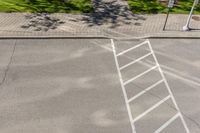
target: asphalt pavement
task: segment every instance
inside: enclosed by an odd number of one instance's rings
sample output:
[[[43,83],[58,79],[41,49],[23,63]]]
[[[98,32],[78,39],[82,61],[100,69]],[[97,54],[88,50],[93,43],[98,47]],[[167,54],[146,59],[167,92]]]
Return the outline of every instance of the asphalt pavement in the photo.
[[[123,92],[117,66],[110,39],[14,39],[0,40],[0,132],[3,133],[92,133],[131,133],[132,131]],[[151,39],[149,40],[159,64],[160,65],[170,89],[190,132],[191,133],[200,133],[200,99],[199,93],[200,83],[200,54],[199,39]],[[169,99],[144,115],[134,124],[137,133],[153,133],[164,125],[168,125],[160,132],[165,133],[186,133],[183,123],[179,117],[166,124],[167,121],[179,112],[174,105],[173,100]],[[169,95],[168,89],[165,84],[161,84],[148,91],[130,103],[132,118],[136,118],[160,101]],[[128,99],[133,97],[163,77],[159,75],[160,70],[152,70],[151,72],[137,79],[126,86]],[[128,67],[121,73],[123,81],[127,81],[133,77],[139,75],[156,64],[152,55]],[[119,57],[118,65],[122,66],[150,52],[147,44],[132,51],[126,53]],[[120,53],[145,41],[146,40],[114,40],[116,52]]]

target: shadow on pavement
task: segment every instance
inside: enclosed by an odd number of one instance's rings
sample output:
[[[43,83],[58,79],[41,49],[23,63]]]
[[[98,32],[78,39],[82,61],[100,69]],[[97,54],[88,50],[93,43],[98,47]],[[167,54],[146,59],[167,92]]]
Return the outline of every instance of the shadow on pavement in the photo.
[[[145,18],[139,15],[136,15],[134,14],[129,10],[127,5],[120,4],[118,1],[115,1],[105,2],[101,0],[94,0],[93,3],[94,11],[90,14],[85,14],[82,18],[82,22],[83,20],[86,24],[87,22],[89,27],[90,26],[101,25],[110,23],[112,25],[111,28],[115,28],[116,27],[121,25],[119,24],[132,24],[133,22],[132,20],[135,20],[134,23],[134,25],[140,26],[142,24],[140,23],[135,21],[140,20],[145,20]]]
[[[28,23],[21,26],[21,27],[25,29],[32,28],[34,29],[32,30],[39,31],[46,31],[55,29],[60,25],[65,23],[65,22],[60,20],[60,19],[50,16],[50,14],[48,13],[36,13],[34,14],[29,14],[25,15],[25,18],[28,19]]]

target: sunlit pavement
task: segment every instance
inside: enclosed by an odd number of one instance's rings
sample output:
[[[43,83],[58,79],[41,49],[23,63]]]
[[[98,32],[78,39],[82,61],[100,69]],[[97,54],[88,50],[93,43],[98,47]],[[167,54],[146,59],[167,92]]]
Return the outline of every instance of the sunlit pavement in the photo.
[[[196,15],[192,17],[190,26],[193,30],[189,32],[183,32],[182,28],[186,23],[188,15],[186,14],[170,14],[167,22],[165,32],[163,29],[166,17],[166,14],[142,15],[134,15],[132,19],[126,19],[127,15],[125,10],[124,17],[121,18],[119,14],[118,16],[114,15],[113,17],[118,19],[113,22],[107,23],[112,19],[104,17],[98,20],[103,22],[101,24],[95,23],[96,19],[91,16],[91,21],[83,21],[86,16],[78,14],[69,14],[57,13],[49,15],[53,18],[56,18],[63,23],[58,25],[52,29],[50,27],[46,27],[49,31],[42,31],[44,30],[38,31],[36,29],[41,27],[41,25],[36,25],[33,27],[28,28],[26,27],[31,21],[24,16],[30,15],[31,14],[19,13],[0,13],[0,37],[32,37],[51,36],[58,37],[62,36],[67,37],[65,36],[72,37],[83,36],[90,37],[94,36],[94,37],[98,36],[115,37],[141,37],[145,36],[168,37],[199,37],[199,31],[200,27],[199,20],[200,16]]]
[[[3,133],[90,133],[130,133],[132,132],[125,102],[114,57],[110,39],[101,39],[97,40],[87,39],[64,39],[34,40],[29,39],[25,40],[0,40],[0,47],[0,132]],[[199,62],[200,54],[199,40],[183,40],[157,39],[151,40],[150,38],[150,42],[160,65],[166,77],[168,83],[183,116],[191,133],[200,133],[200,102],[199,92],[200,84],[200,60]],[[157,108],[140,119],[135,125],[137,133],[150,133],[155,131],[174,115],[175,110],[169,100]],[[134,101],[131,106],[133,117],[136,117],[166,96],[166,88],[159,87],[146,93]],[[152,65],[152,59],[148,58],[136,65],[130,66],[128,72],[121,76],[126,79],[132,78],[131,72],[136,75],[143,71],[147,66]],[[159,76],[151,75],[144,81],[139,79],[130,85],[128,93],[130,97],[141,91],[141,87],[146,85]],[[145,40],[114,40],[117,52],[125,50]],[[183,126],[178,118],[165,128],[161,133],[185,133]],[[138,51],[135,53],[130,53],[126,54],[120,59],[122,63],[135,59],[140,56],[143,52]]]

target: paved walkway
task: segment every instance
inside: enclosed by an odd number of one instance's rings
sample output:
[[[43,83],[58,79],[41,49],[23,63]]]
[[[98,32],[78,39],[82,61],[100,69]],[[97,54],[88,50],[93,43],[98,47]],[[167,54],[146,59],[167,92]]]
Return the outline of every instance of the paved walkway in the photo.
[[[28,14],[16,13],[0,13],[0,37],[15,36],[69,36],[73,37],[82,36],[95,36],[118,37],[135,37],[148,36],[171,37],[199,37],[200,26],[199,19],[192,19],[191,23],[191,27],[196,29],[189,32],[183,32],[182,27],[185,23],[188,15],[180,15],[170,14],[166,28],[166,32],[162,30],[164,25],[164,23],[166,16],[165,14],[147,15],[127,15],[119,12],[111,14],[106,15],[104,11],[101,11],[100,17],[89,14],[80,15],[78,14],[56,14],[46,15],[49,17],[44,16]],[[112,9],[105,9],[108,10],[115,10],[114,6]],[[200,17],[199,15],[195,15],[197,18]],[[126,11],[126,8],[122,9]],[[112,15],[115,18],[111,18]]]

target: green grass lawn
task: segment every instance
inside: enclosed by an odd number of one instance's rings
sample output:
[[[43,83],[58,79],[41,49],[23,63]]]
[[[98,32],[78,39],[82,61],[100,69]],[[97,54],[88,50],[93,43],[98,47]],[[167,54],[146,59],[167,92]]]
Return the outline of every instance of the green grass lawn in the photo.
[[[68,13],[70,12],[87,13],[92,11],[93,10],[91,2],[91,0],[0,0],[0,12],[51,12],[49,13],[58,12]],[[127,0],[130,8],[131,9],[133,13],[137,13],[141,14],[146,13],[166,13],[167,11],[166,3],[164,4],[159,3],[158,0]],[[174,13],[181,13],[181,14],[189,12],[193,3],[193,0],[178,0],[178,2],[177,6],[172,9],[173,14]],[[196,8],[194,13],[200,13],[200,6],[199,4]]]
[[[133,13],[166,13],[168,9],[167,8],[167,4],[165,3],[161,3],[157,1],[159,0],[128,0],[128,3],[130,8]],[[177,6],[172,9],[173,14],[174,13],[178,13],[182,14],[187,13],[191,10],[191,6],[192,6],[194,0],[178,0]],[[197,5],[195,9],[194,13],[200,13],[200,5]]]
[[[65,13],[74,12],[87,13],[92,11],[92,5],[90,0],[67,0],[66,2],[63,0],[0,0],[0,12],[47,12],[51,13],[56,12],[61,12]]]

